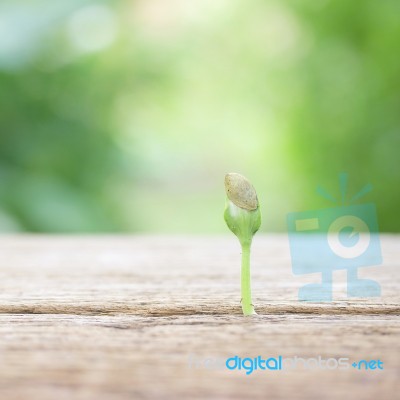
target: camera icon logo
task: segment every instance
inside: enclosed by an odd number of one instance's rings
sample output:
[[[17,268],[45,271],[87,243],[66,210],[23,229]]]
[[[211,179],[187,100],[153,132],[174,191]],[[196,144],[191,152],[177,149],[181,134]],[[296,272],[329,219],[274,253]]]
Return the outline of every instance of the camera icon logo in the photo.
[[[380,265],[382,261],[376,209],[373,203],[353,205],[344,205],[344,201],[347,182],[347,174],[341,174],[340,178],[342,197],[342,205],[324,209],[291,213],[287,217],[287,223],[292,264],[292,269],[295,276],[320,272],[322,276],[322,284],[308,284],[299,289],[299,301],[332,301],[332,274],[334,270],[347,270],[347,296],[352,297],[379,297],[381,292],[380,286],[376,281],[358,278],[358,268],[367,266]],[[351,199],[351,203],[372,189],[368,184],[364,189]],[[330,200],[334,198],[326,193],[323,189],[319,188],[319,193]]]

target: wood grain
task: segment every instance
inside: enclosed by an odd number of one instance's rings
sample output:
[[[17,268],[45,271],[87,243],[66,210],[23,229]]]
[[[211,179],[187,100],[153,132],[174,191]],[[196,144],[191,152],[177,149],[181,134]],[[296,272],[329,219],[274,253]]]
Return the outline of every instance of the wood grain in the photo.
[[[345,294],[345,274],[335,274],[334,303],[301,303],[296,298],[300,285],[318,281],[319,275],[299,276],[292,275],[286,235],[257,235],[253,244],[252,267],[254,302],[258,316],[242,317],[239,299],[240,249],[234,236],[210,237],[149,236],[53,236],[17,235],[0,237],[0,353],[2,364],[0,371],[0,399],[205,399],[322,399],[352,398],[369,399],[399,399],[400,360],[399,356],[400,322],[399,268],[400,236],[382,235],[383,266],[360,268],[360,276],[380,281],[383,297],[366,299],[348,299]],[[202,361],[226,358],[235,355],[245,357],[264,356],[309,357],[364,359],[381,359],[384,363],[384,370],[316,370],[254,371],[250,376],[241,371],[206,368]]]

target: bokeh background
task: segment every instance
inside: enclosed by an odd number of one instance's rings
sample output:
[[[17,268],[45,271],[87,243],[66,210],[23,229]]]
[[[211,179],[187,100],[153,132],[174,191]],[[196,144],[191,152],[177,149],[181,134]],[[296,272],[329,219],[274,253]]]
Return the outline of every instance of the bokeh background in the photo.
[[[375,189],[359,201],[376,203],[381,231],[400,231],[400,2],[396,0],[317,0],[136,0],[104,1],[50,0],[2,0],[0,4],[0,230],[4,232],[126,232],[205,233],[228,232],[222,217],[225,199],[223,180],[225,172],[239,172],[247,176],[257,188],[262,206],[264,231],[285,231],[286,213],[335,205],[316,193],[319,184],[339,199],[338,173],[348,172],[350,198],[369,182]]]

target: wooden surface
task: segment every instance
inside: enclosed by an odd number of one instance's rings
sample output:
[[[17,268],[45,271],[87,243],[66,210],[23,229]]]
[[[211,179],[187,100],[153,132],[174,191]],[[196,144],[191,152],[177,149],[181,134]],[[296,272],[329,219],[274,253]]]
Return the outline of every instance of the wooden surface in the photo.
[[[292,276],[286,235],[256,236],[252,255],[253,301],[259,316],[241,317],[239,280],[240,268],[240,250],[235,236],[211,237],[128,236],[0,236],[0,399],[58,399],[287,399],[399,399],[400,353],[400,312],[399,277],[400,236],[382,236],[383,266],[360,268],[360,276],[378,280],[382,288],[382,298],[348,299],[345,295],[345,274],[335,272],[334,303],[299,303],[296,292],[301,285],[318,281],[319,275]],[[243,371],[207,368],[200,361],[227,358],[235,355],[246,357],[309,357],[364,359],[380,359],[384,364],[384,370],[312,370],[256,371],[247,376]],[[190,360],[198,360],[195,366]]]

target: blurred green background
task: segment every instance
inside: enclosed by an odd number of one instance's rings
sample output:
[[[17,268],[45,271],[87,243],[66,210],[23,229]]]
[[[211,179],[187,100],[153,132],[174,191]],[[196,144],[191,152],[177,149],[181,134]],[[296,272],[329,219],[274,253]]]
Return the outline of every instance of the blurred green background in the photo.
[[[317,185],[321,185],[335,197],[339,197],[338,173],[349,172],[349,196],[353,195],[369,182],[375,189],[359,201],[376,203],[381,231],[400,231],[400,42],[400,1],[296,0],[263,1],[225,0],[135,0],[107,1],[43,0],[3,0],[0,4],[0,230],[4,232],[130,232],[203,233],[228,232],[222,217],[225,198],[223,180],[225,172],[239,172],[248,177],[257,189],[262,205],[264,231],[284,231],[286,214],[290,212],[333,206],[315,192]]]

